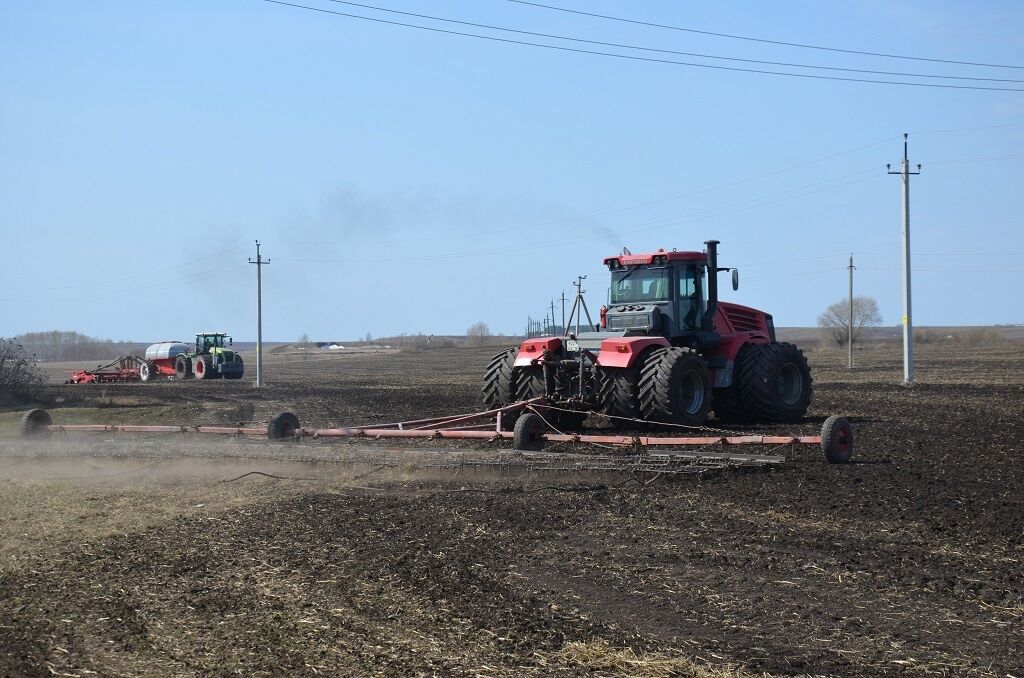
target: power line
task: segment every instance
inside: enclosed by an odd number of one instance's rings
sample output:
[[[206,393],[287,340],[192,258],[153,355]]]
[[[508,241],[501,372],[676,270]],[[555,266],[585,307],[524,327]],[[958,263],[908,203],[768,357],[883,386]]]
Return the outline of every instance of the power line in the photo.
[[[603,211],[537,223],[525,228],[532,229],[564,224],[569,222],[586,220],[662,204],[751,182],[799,169],[880,145],[899,138],[900,134],[793,165],[755,175],[676,195]],[[479,229],[467,232],[415,237],[401,237],[400,242],[424,242],[448,240],[485,234],[490,235],[522,231],[524,227],[520,225],[489,230],[483,232]],[[370,244],[383,244],[397,242],[393,239],[361,240],[313,241],[291,241],[296,244],[309,245],[335,245],[351,243]],[[931,164],[943,164],[992,161],[1016,158],[1016,155],[933,161]],[[921,134],[933,134],[983,130],[1024,125],[1016,124],[941,130],[933,130]],[[790,190],[799,190],[842,178],[838,177],[834,179]],[[854,176],[862,172],[858,172],[847,176]]]
[[[135,287],[130,290],[112,293],[94,294],[79,297],[39,299],[35,298],[27,299],[1,299],[6,302],[14,302],[23,301],[29,303],[66,303],[103,301],[124,298],[141,295],[147,295],[153,292],[175,288],[179,288],[184,284],[191,284],[212,279],[243,268],[242,264],[229,264],[209,270],[198,275],[148,286]]]
[[[656,230],[736,213],[808,196],[818,193],[876,179],[879,175],[871,175],[843,183],[772,200],[764,201],[767,198],[794,192],[825,183],[830,183],[836,179],[747,200],[741,202],[688,215],[650,222],[619,230],[618,234],[632,234],[647,231]],[[438,254],[403,257],[403,260],[439,260],[519,252],[540,249],[550,249],[552,246],[590,241],[604,237],[603,235],[577,235],[566,238],[550,240],[523,245],[455,252],[446,252]],[[322,259],[318,260],[300,259],[278,259],[283,262],[328,264],[361,263],[379,263],[380,259]],[[763,201],[758,203],[741,207],[735,206],[759,200]]]
[[[88,287],[109,285],[151,276],[170,271],[191,266],[195,263],[215,258],[219,258],[226,254],[241,249],[238,247],[232,247],[203,257],[193,258],[186,262],[161,268],[147,270],[141,273],[114,279],[99,281],[87,281],[78,283],[71,285],[37,288],[37,290],[46,291],[52,291],[68,289],[78,289],[84,287]]]
[[[899,138],[900,134],[793,165],[755,175],[676,195],[604,211],[542,222],[533,225],[527,228],[539,228],[596,218],[666,203],[748,183],[806,167],[880,145]],[[422,242],[453,239],[482,234],[479,228],[470,232],[410,238],[402,237],[401,242]],[[313,241],[291,241],[297,244],[314,245],[355,243],[376,244],[395,242],[394,240],[342,240],[329,242]],[[524,226],[516,226],[485,231],[488,235],[522,231]],[[815,186],[825,182],[819,182],[810,186]]]
[[[918,131],[914,132],[917,135],[941,134],[988,130],[1009,128],[1014,127],[1024,127],[1024,122],[1019,123],[1010,123],[994,125],[960,128]]]
[[[954,80],[1023,83],[1024,80],[1016,79],[929,74],[887,71],[764,60],[699,53],[596,40],[510,28],[399,10],[344,0],[327,0],[334,3],[417,18],[524,35],[602,46],[658,53],[755,64],[843,72],[903,77],[930,78]]]
[[[517,4],[620,22],[724,38],[816,50],[897,59],[995,68],[1024,69],[1024,66],[988,63],[924,57],[838,48],[825,46],[791,42],[701,30],[595,13],[543,4],[526,0],[506,0]]]
[[[727,71],[807,79],[901,86],[984,91],[1011,91],[1024,92],[1024,88],[1015,88],[900,81],[845,77],[755,69],[680,61],[553,45],[425,26],[365,16],[276,0],[261,0],[268,3],[326,14],[449,35],[453,35],[522,46],[528,46],[560,51],[601,56],[643,62]]]

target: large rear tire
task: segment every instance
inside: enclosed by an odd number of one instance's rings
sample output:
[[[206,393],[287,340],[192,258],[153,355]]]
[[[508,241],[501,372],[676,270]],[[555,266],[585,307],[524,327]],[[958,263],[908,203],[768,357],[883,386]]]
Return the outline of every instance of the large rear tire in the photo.
[[[749,422],[751,418],[745,409],[740,394],[740,390],[738,382],[740,369],[753,346],[746,344],[738,352],[733,364],[731,386],[724,388],[716,388],[713,392],[712,409],[717,420],[722,422],[737,423]]]
[[[192,367],[191,362],[185,355],[179,355],[175,362],[175,372],[177,380],[186,380],[192,378]]]
[[[494,356],[488,364],[485,373],[483,387],[483,398],[485,406],[489,409],[496,409],[515,401],[512,381],[513,365],[517,352],[517,348],[509,348]]]
[[[737,370],[740,400],[745,413],[756,421],[771,423],[793,423],[803,418],[807,411],[812,393],[812,379],[807,361],[801,350],[789,343],[780,342],[752,346]]]
[[[513,401],[518,402],[544,396],[545,392],[544,374],[542,366],[534,366],[514,368],[512,373]]]
[[[608,416],[613,427],[618,428],[626,428],[635,427],[638,419],[642,419],[639,392],[642,368],[653,349],[648,349],[639,355],[631,366],[624,368],[601,368],[601,391],[600,395],[603,413]]]
[[[642,366],[639,393],[640,407],[644,420],[655,423],[700,426],[706,422],[711,405],[711,378],[707,365],[697,352],[689,348],[669,347],[654,350]]]
[[[196,358],[194,367],[195,377],[201,380],[214,378],[216,374],[212,366],[212,359],[208,356],[200,356]]]

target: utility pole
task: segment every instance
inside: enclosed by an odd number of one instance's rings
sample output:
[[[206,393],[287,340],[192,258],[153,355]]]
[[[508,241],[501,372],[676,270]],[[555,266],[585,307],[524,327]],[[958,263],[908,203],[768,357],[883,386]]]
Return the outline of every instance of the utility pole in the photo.
[[[902,231],[903,253],[903,315],[902,319],[903,331],[904,383],[908,385],[913,383],[913,335],[911,293],[911,258],[910,235],[910,176],[921,174],[921,165],[917,164],[917,172],[911,172],[908,157],[908,135],[904,133],[904,153],[901,163],[901,169],[897,172],[891,171],[891,165],[887,164],[887,174],[899,174],[902,178],[902,202],[903,212]]]
[[[550,305],[551,330],[550,334],[555,335],[555,310],[554,301],[552,298]]]
[[[264,384],[263,377],[262,323],[262,303],[261,272],[262,266],[270,263],[269,259],[263,261],[260,250],[261,246],[258,240],[256,240],[257,255],[255,261],[251,257],[248,263],[257,265],[257,341],[256,350],[257,354],[256,367],[256,386],[261,388]]]
[[[848,316],[848,369],[853,369],[853,340],[854,330],[853,326],[854,320],[854,315],[853,274],[854,268],[852,252],[851,253],[848,266],[849,274]]]
[[[566,297],[563,289],[560,297],[561,303],[561,326],[563,330],[563,334],[564,336],[566,322],[565,309]]]

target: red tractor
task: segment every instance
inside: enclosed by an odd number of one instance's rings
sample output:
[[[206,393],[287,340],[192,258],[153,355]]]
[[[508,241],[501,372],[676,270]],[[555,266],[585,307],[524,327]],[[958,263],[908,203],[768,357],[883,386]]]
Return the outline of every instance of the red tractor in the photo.
[[[796,422],[806,414],[812,392],[812,380],[805,356],[795,345],[777,341],[771,315],[759,310],[718,300],[717,272],[731,270],[733,289],[738,289],[738,272],[717,265],[717,240],[708,240],[704,252],[663,251],[612,256],[604,260],[612,279],[608,305],[601,309],[600,327],[592,331],[527,340],[494,356],[487,368],[483,388],[485,404],[492,409],[529,399],[545,398],[553,425],[563,429],[579,428],[589,412],[601,412],[622,428],[647,424],[701,426],[712,412],[722,422]]]

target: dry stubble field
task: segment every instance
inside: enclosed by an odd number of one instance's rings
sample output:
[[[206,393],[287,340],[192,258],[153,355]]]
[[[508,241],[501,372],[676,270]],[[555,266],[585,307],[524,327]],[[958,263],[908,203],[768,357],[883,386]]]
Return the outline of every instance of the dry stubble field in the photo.
[[[860,368],[848,373],[838,353],[810,351],[816,389],[809,421],[797,429],[813,433],[827,414],[844,413],[854,419],[859,447],[856,465],[827,466],[816,449],[792,450],[784,467],[760,472],[726,472],[642,486],[580,476],[506,477],[352,467],[337,463],[274,462],[269,458],[300,450],[323,458],[342,459],[353,446],[247,444],[66,437],[29,444],[13,438],[16,413],[0,413],[0,672],[4,675],[760,675],[1024,675],[1024,472],[1024,369],[1020,342],[991,347],[923,346],[919,352],[919,386],[903,389],[896,344],[859,352]],[[469,410],[479,405],[478,377],[491,350],[329,356],[271,356],[267,389],[257,392],[249,382],[50,387],[56,421],[255,423],[288,408],[313,425],[356,424]],[[295,480],[253,476],[220,482],[256,469]]]

